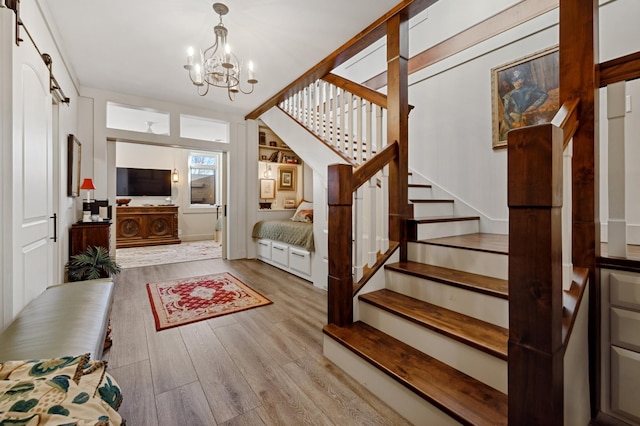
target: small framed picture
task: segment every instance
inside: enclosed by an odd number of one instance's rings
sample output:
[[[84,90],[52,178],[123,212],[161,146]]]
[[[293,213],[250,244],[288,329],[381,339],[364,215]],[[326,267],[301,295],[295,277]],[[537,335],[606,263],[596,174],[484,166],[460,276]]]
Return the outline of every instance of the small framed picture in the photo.
[[[275,185],[275,179],[260,179],[260,199],[274,199],[276,194]]]
[[[279,169],[279,173],[278,190],[287,191],[296,191],[295,183],[296,168],[281,167]]]
[[[295,209],[296,207],[296,200],[293,198],[285,198],[284,203],[284,208],[287,209]]]

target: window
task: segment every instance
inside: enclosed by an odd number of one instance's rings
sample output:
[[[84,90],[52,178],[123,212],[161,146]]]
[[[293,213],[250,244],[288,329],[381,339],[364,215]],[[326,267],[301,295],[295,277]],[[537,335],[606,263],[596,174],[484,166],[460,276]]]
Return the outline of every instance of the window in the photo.
[[[221,195],[221,187],[222,183],[220,177],[221,170],[220,166],[222,157],[221,153],[191,153],[189,161],[190,205],[218,205],[222,204]]]
[[[106,127],[108,128],[164,135],[169,135],[170,114],[167,112],[159,111],[147,108],[118,104],[113,102],[107,102],[106,111],[107,115],[106,120]]]
[[[215,142],[228,143],[229,139],[229,123],[209,118],[180,114],[180,137]]]

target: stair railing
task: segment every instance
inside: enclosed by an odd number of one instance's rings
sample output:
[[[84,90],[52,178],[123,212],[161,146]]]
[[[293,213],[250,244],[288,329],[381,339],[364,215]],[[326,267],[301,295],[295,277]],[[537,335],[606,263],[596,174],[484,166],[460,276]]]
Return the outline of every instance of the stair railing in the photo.
[[[385,95],[333,74],[328,74],[321,79],[300,88],[289,95],[278,105],[282,110],[322,141],[333,149],[355,168],[352,175],[357,176],[369,168],[360,168],[386,147],[386,108],[387,100]],[[351,278],[358,288],[369,275],[368,272],[375,268],[381,256],[389,250],[389,202],[388,167],[381,166],[356,187],[352,188],[352,207]]]
[[[279,105],[280,108],[326,144],[331,147],[350,163],[359,165],[371,158],[386,145],[386,96],[382,94],[333,74],[328,74],[322,78],[291,92]]]
[[[386,146],[372,159],[357,168],[350,164],[340,164],[330,165],[328,170],[329,242],[332,252],[329,258],[329,293],[328,312],[329,322],[342,326],[353,322],[353,296],[359,288],[383,262],[386,256],[396,248],[399,244],[387,240],[386,247],[376,241],[369,239],[370,247],[367,266],[360,268],[358,262],[365,257],[358,242],[363,239],[365,218],[359,213],[364,211],[362,198],[363,186],[368,183],[370,200],[368,224],[370,233],[378,226],[386,227],[388,237],[388,215],[376,215],[377,203],[388,205],[389,190],[379,190],[375,182],[381,176],[383,183],[382,187],[386,188],[387,173],[388,166],[398,155],[398,143],[394,141]],[[331,232],[331,230],[340,230],[340,232]]]

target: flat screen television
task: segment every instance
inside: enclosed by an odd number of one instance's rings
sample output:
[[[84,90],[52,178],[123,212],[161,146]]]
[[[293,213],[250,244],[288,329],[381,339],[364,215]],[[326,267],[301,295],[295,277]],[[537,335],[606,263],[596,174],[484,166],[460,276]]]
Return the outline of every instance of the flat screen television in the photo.
[[[117,167],[116,196],[171,196],[171,170],[130,168]]]

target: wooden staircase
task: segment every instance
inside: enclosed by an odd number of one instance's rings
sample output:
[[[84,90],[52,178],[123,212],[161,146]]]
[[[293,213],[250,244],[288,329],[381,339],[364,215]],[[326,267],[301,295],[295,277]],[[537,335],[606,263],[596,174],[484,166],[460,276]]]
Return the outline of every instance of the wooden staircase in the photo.
[[[386,264],[384,272],[385,288],[368,291],[366,286],[357,298],[359,317],[355,323],[342,327],[332,324],[325,326],[325,355],[368,387],[414,424],[434,425],[447,424],[494,425],[507,424],[507,352],[508,332],[507,235],[479,234],[479,217],[454,216],[455,207],[452,200],[433,199],[430,185],[410,184],[409,190],[414,216],[407,224],[409,234],[408,261]]]

